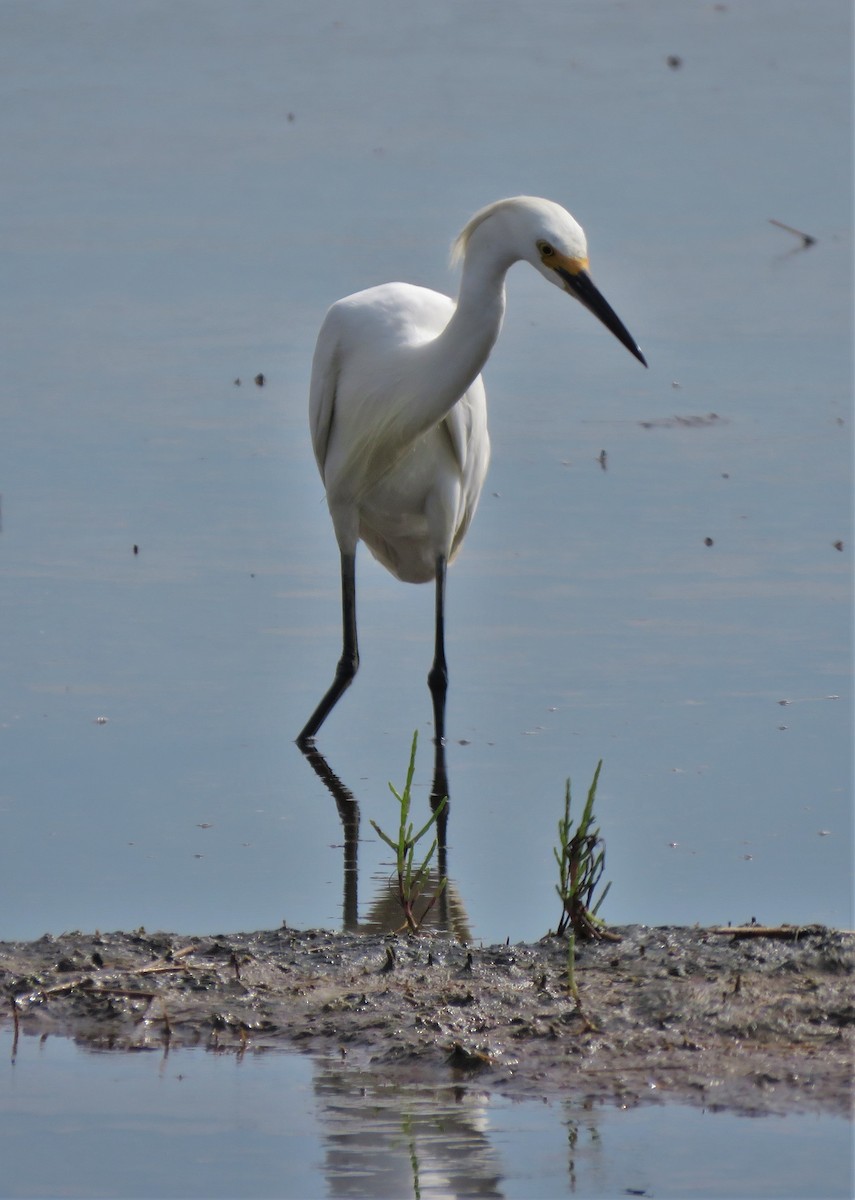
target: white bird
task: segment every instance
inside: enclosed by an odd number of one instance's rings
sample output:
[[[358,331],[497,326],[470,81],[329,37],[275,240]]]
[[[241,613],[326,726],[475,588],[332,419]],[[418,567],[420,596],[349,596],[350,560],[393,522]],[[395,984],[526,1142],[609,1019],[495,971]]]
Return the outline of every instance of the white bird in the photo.
[[[355,554],[359,539],[400,580],[416,584],[436,580],[435,654],[428,681],[433,700],[436,743],[442,743],[448,674],[444,646],[444,603],[446,568],[458,552],[475,511],[488,468],[489,454],[485,392],[480,373],[501,330],[505,306],[505,275],[514,262],[526,260],[548,280],[580,301],[646,366],[641,350],[589,277],[586,237],[581,227],[565,209],[550,200],[524,196],[497,201],[475,214],[455,241],[452,259],[463,263],[457,302],[427,288],[392,282],[342,298],[329,309],[320,330],[313,360],[309,407],[312,442],[341,556],[343,647],[333,682],[299,735],[298,745],[307,746],[354,677],[359,664],[355,595]]]

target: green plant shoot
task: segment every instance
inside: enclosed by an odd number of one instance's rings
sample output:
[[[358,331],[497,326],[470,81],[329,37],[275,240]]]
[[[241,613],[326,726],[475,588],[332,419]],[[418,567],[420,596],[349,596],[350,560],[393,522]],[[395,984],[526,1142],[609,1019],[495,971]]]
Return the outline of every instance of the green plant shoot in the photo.
[[[420,865],[415,865],[415,847],[434,825],[447,803],[447,797],[442,798],[425,824],[416,832],[410,819],[411,797],[411,788],[414,775],[418,736],[418,731],[414,731],[408,770],[404,790],[400,794],[390,782],[388,786],[398,802],[399,808],[399,826],[397,838],[393,839],[372,819],[371,824],[377,834],[395,852],[398,887],[398,896],[405,918],[405,927],[409,933],[416,933],[447,885],[447,877],[440,878],[436,889],[420,916],[416,917],[415,906],[421,895],[428,877],[430,865],[437,846],[438,839],[434,838]]]
[[[620,940],[618,935],[608,932],[603,921],[597,914],[612,884],[607,883],[595,900],[595,894],[604,870],[605,862],[605,845],[601,837],[599,828],[594,828],[594,804],[602,763],[600,759],[591,784],[582,815],[574,833],[571,815],[571,780],[566,780],[564,816],[558,823],[559,844],[553,851],[559,870],[559,880],[556,891],[562,903],[562,913],[555,933],[561,937],[569,930],[575,944],[575,938]]]

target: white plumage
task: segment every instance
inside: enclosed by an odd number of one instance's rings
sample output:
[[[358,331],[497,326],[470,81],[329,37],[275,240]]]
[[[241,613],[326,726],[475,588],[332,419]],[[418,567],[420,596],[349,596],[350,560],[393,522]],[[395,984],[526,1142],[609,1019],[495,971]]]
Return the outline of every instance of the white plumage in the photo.
[[[442,738],[447,674],[444,651],[444,570],[457,554],[476,508],[489,463],[486,399],[480,372],[500,332],[505,308],[505,275],[514,261],[527,260],[546,278],[584,303],[642,363],[644,359],[631,336],[589,279],[585,234],[569,213],[551,201],[530,197],[498,201],[474,215],[455,243],[454,258],[463,262],[458,300],[407,283],[391,283],[359,292],[334,303],[321,326],[314,356],[310,397],[310,421],[312,441],[341,555],[343,614],[343,651],[333,683],[297,739],[303,746],[311,740],[357,671],[358,661],[355,604],[355,553],[359,539],[400,580],[415,583],[437,580],[436,649],[429,681],[433,697],[436,737]]]

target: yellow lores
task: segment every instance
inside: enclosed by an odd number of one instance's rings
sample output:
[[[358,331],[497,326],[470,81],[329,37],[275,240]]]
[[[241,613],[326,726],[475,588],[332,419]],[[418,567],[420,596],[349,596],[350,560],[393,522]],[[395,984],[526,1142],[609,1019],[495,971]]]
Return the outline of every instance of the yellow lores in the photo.
[[[559,271],[565,271],[569,274],[576,275],[589,269],[588,257],[576,258],[569,257],[560,253],[549,242],[539,242],[538,247],[542,262],[546,266]]]

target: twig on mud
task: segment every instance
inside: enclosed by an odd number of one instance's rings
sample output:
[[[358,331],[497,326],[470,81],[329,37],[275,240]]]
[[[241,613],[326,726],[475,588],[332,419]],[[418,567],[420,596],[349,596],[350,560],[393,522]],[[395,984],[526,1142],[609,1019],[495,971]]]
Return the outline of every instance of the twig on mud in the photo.
[[[110,966],[65,980],[47,987],[38,988],[11,998],[16,1011],[18,1002],[38,1002],[79,989],[91,994],[119,995],[131,998],[153,998],[156,993],[126,987],[100,985],[97,980],[113,978],[117,975],[134,976],[158,974],[199,969],[195,964],[161,959],[153,963],[137,967],[124,967]],[[195,951],[196,947],[188,946],[172,954],[172,960],[184,958]]]
[[[767,926],[754,924],[743,926],[731,926],[710,928],[705,932],[715,935],[728,935],[736,938],[753,937],[766,937],[789,938],[796,940],[801,936],[820,935],[827,932],[826,927],[819,925],[813,925],[797,926],[793,925]]]
[[[170,963],[165,961],[152,964],[149,966],[127,970],[123,970],[123,973],[145,975],[152,974],[165,973],[177,971],[191,971],[195,969],[200,969],[199,965],[184,963]]]
[[[48,988],[39,989],[13,998],[16,1004],[22,1001],[39,1001],[79,989],[90,995],[119,995],[130,998],[153,999],[158,993],[128,988],[100,986],[95,984],[90,977],[74,979]]]
[[[151,964],[138,968],[130,968],[128,973],[146,974],[182,968],[186,965],[176,961],[186,957],[196,952],[196,946],[189,945],[170,953],[168,957],[162,958]]]

